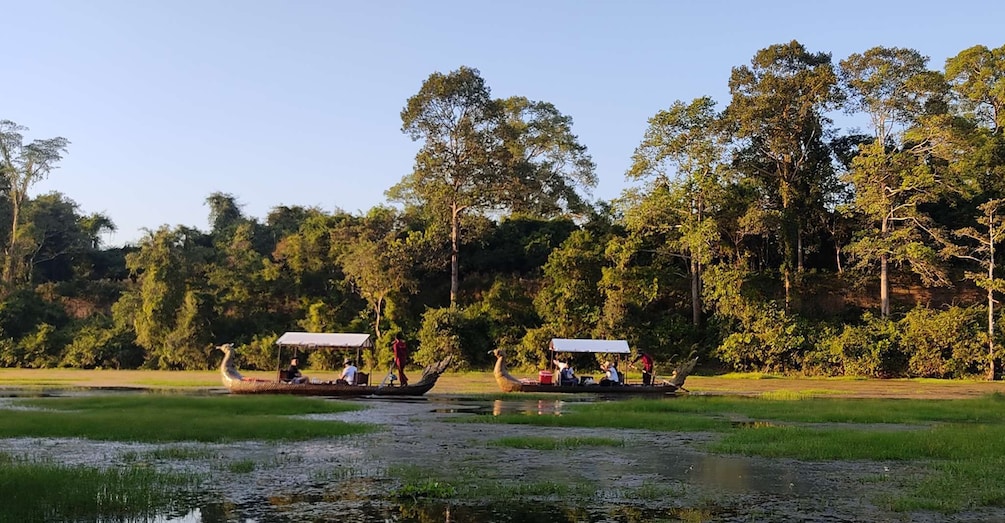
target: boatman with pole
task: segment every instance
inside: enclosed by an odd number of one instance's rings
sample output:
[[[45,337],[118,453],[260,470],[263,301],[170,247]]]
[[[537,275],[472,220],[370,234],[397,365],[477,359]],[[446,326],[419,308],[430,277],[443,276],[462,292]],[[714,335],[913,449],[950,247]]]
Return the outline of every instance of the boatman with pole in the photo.
[[[408,359],[408,354],[407,347],[404,341],[400,339],[400,335],[396,334],[391,348],[392,348],[394,360],[394,364],[397,371],[400,384],[400,386],[408,386],[408,380],[404,371],[404,367],[407,363]]]
[[[642,365],[642,377],[643,385],[646,386],[652,385],[653,379],[653,374],[654,360],[647,352],[642,352],[633,360],[633,364],[641,359]]]

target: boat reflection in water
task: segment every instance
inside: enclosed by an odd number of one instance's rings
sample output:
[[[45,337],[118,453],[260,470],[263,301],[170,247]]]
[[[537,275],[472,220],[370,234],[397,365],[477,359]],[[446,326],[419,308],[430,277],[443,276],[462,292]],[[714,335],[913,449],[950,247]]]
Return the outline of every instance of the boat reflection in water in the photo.
[[[498,399],[493,401],[492,410],[492,415],[497,416],[505,414],[546,415],[561,415],[566,402],[559,400],[551,400],[523,401],[501,400]]]

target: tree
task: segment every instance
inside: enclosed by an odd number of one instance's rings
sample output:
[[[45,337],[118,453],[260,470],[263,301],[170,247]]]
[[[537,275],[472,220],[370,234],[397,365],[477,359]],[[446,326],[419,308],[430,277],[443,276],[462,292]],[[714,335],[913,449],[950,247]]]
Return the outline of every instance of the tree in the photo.
[[[995,348],[994,337],[996,293],[1005,292],[1005,280],[995,276],[996,261],[995,256],[995,246],[1005,238],[1005,216],[1001,215],[1005,200],[993,199],[981,205],[980,210],[985,214],[977,220],[985,230],[968,227],[955,231],[958,236],[972,240],[977,245],[969,250],[957,247],[952,252],[955,256],[976,262],[984,269],[985,273],[968,273],[967,278],[971,279],[987,292],[987,302],[988,364],[987,379],[993,380],[995,375]]]
[[[467,213],[515,210],[553,213],[564,207],[578,207],[582,202],[574,190],[579,186],[592,186],[595,182],[592,163],[571,131],[571,121],[549,104],[522,99],[496,100],[491,98],[490,90],[475,68],[462,67],[448,74],[433,73],[423,83],[418,93],[410,98],[401,113],[403,131],[416,141],[422,140],[413,172],[386,193],[391,200],[426,207],[431,215],[445,218],[450,232],[451,306],[456,306],[459,289],[459,253],[462,217]]]
[[[820,185],[830,164],[824,139],[829,120],[822,115],[841,99],[830,57],[827,53],[809,53],[797,40],[786,44],[777,44],[757,52],[750,65],[733,68],[729,83],[732,100],[726,111],[729,123],[735,127],[736,137],[744,141],[744,148],[737,157],[740,165],[762,179],[780,207],[780,238],[783,255],[782,268],[787,308],[790,301],[793,268],[801,267],[803,222],[815,200],[819,201]]]
[[[597,289],[603,273],[604,256],[603,247],[587,230],[575,231],[558,249],[553,251],[545,265],[543,286],[535,298],[534,303],[540,317],[555,327],[560,337],[589,337],[600,319],[603,307],[603,294]]]
[[[965,50],[946,61],[945,75],[960,96],[966,110],[970,111],[979,121],[983,121],[993,134],[998,134],[1005,126],[1005,46],[994,49],[989,49],[981,44]]]
[[[423,235],[415,230],[405,234],[400,227],[393,209],[375,208],[366,216],[358,226],[352,228],[344,239],[343,249],[338,258],[342,266],[346,279],[357,293],[366,300],[373,312],[373,327],[377,339],[381,338],[381,326],[382,316],[387,300],[395,294],[409,294],[417,292],[418,284],[413,273],[413,260],[420,259],[424,244]]]
[[[691,283],[692,321],[696,327],[702,324],[701,277],[703,267],[711,261],[718,236],[717,225],[710,213],[721,190],[725,150],[721,136],[714,130],[720,126],[713,101],[706,96],[685,104],[677,100],[668,110],[659,111],[651,120],[642,142],[633,155],[633,163],[626,177],[647,182],[643,198],[651,200],[634,208],[625,216],[629,229],[643,235],[652,235],[658,231],[672,253],[686,260]]]
[[[219,192],[214,192],[207,197],[205,202],[210,208],[209,220],[212,234],[223,234],[229,232],[239,224],[246,221],[236,197],[230,194]]]
[[[9,292],[12,283],[20,278],[16,271],[23,252],[20,241],[21,225],[20,221],[22,206],[26,199],[29,188],[39,181],[45,178],[62,158],[70,142],[64,137],[35,140],[25,145],[22,133],[29,129],[8,120],[0,120],[0,170],[12,209],[12,215],[8,245],[1,277]]]
[[[21,259],[13,261],[17,273],[23,275],[26,281],[69,281],[75,276],[83,276],[91,272],[86,259],[99,248],[101,231],[115,229],[109,218],[101,214],[81,216],[77,203],[56,192],[51,192],[27,201],[22,212],[25,221],[22,227],[20,244],[23,255]]]
[[[208,360],[208,349],[211,345],[208,323],[210,317],[203,271],[208,252],[201,232],[183,227],[172,229],[163,227],[155,232],[150,232],[142,241],[139,251],[126,255],[127,266],[137,281],[136,288],[124,293],[114,309],[122,319],[132,324],[135,330],[137,343],[148,351],[147,364],[166,369],[191,368],[205,368]]]
[[[945,281],[944,275],[936,265],[934,251],[918,236],[918,232],[930,230],[928,218],[919,211],[919,205],[934,201],[938,181],[931,167],[905,148],[902,135],[897,133],[898,126],[905,126],[919,121],[933,97],[939,97],[939,79],[926,70],[927,59],[914,50],[876,47],[863,54],[854,54],[841,62],[841,75],[848,95],[846,107],[849,112],[862,111],[869,115],[874,131],[873,143],[861,145],[858,155],[853,159],[849,180],[855,187],[855,205],[875,224],[873,230],[863,230],[849,250],[863,265],[878,260],[880,267],[881,318],[888,318],[890,313],[889,292],[889,265],[892,260],[909,263],[913,270],[929,282],[940,283]]]

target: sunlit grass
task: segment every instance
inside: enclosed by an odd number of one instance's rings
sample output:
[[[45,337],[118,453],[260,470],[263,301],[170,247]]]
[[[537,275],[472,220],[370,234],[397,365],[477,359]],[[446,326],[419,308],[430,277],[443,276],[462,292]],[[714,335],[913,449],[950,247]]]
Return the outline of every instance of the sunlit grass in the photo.
[[[184,492],[194,490],[200,481],[199,477],[189,474],[158,472],[146,467],[128,467],[117,469],[101,469],[89,467],[72,467],[52,463],[23,460],[0,454],[0,521],[24,522],[75,521],[111,521],[144,520],[167,508]]]
[[[524,449],[545,450],[573,449],[583,447],[619,447],[625,445],[624,439],[620,439],[597,437],[561,437],[529,436],[522,436],[518,437],[505,437],[490,441],[487,445],[494,446]]]
[[[964,400],[904,400],[823,398],[792,394],[780,394],[762,398],[687,397],[668,400],[635,399],[568,406],[569,412],[562,415],[511,414],[476,417],[470,421],[569,427],[641,428],[658,431],[717,431],[725,434],[706,448],[712,452],[819,461],[906,461],[927,464],[928,474],[887,504],[895,510],[937,510],[947,512],[982,506],[1005,506],[1005,476],[999,472],[1005,467],[1005,397],[999,394]]]
[[[318,399],[283,396],[207,396],[203,397],[159,394],[131,394],[85,398],[35,398],[14,401],[14,405],[35,407],[43,410],[6,410],[0,425],[0,437],[76,437],[97,440],[152,442],[188,441],[215,442],[243,440],[301,440],[357,434],[375,430],[371,425],[289,418],[296,415],[346,412],[362,408],[356,405]]]
[[[387,473],[401,481],[401,486],[395,492],[395,497],[403,498],[458,499],[470,500],[479,499],[490,499],[494,501],[508,501],[532,496],[536,498],[552,496],[566,500],[585,500],[594,499],[598,493],[597,486],[591,481],[582,477],[565,476],[561,480],[538,479],[540,480],[516,479],[499,477],[498,471],[472,467],[462,467],[449,470],[411,466],[395,466],[390,468]]]

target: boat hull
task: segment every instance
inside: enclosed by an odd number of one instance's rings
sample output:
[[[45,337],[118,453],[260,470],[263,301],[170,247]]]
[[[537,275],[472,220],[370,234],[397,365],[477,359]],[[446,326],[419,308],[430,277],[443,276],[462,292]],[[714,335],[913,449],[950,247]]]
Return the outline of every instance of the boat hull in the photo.
[[[657,395],[674,394],[679,390],[675,385],[657,385],[653,386],[633,385],[608,386],[594,385],[568,385],[564,386],[551,384],[542,384],[528,383],[514,384],[508,383],[504,385],[500,383],[500,389],[504,392],[560,393],[567,394],[592,394],[615,395]]]
[[[239,381],[232,381],[224,384],[230,392],[236,394],[280,394],[316,396],[351,397],[380,396],[421,396],[433,388],[435,381],[405,386],[359,386],[334,383],[306,383],[298,384],[264,380],[258,380],[245,378]]]

